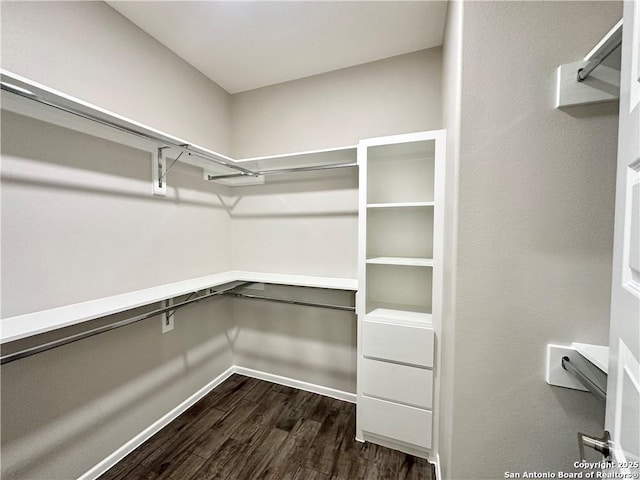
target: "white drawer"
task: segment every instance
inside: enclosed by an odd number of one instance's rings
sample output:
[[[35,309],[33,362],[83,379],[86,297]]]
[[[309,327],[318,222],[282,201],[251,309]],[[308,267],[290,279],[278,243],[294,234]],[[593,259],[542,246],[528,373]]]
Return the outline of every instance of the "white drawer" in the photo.
[[[432,391],[433,371],[425,369],[395,364],[364,358],[362,365],[362,386],[364,394],[383,399],[400,402],[426,409],[432,409]]]
[[[359,400],[359,410],[361,425],[364,431],[424,448],[431,448],[432,426],[432,412],[409,406],[401,405],[378,399],[362,396]]]
[[[363,323],[362,342],[362,354],[366,357],[370,357],[427,367],[433,367],[434,333],[432,328],[424,327],[401,325],[365,319]]]

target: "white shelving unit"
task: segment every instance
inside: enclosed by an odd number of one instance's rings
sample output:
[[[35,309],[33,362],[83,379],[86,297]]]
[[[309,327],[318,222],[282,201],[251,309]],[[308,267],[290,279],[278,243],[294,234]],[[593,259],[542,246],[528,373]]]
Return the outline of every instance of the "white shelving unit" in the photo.
[[[444,130],[364,140],[358,145],[358,163],[360,168],[359,289],[357,307],[359,332],[358,341],[358,396],[357,439],[369,441],[427,458],[432,444],[432,423],[435,405],[433,396],[438,376],[434,370],[436,337],[440,323],[442,276],[442,239],[444,163]]]

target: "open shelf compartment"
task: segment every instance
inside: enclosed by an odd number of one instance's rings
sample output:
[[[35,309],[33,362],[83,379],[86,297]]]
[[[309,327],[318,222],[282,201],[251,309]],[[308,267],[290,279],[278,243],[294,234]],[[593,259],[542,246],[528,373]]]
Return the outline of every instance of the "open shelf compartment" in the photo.
[[[427,266],[432,266],[432,262],[425,264],[425,260],[433,258],[433,232],[434,212],[432,208],[415,208],[388,209],[384,208],[367,210],[367,259],[382,257],[396,257],[422,260],[422,262],[401,262],[401,264],[411,264]]]
[[[367,155],[368,169],[367,204],[391,203],[421,202],[434,202],[434,179],[435,139],[369,147]]]
[[[412,266],[367,264],[367,286],[366,315],[370,317],[383,318],[402,322],[419,323],[430,323],[432,307],[432,269]]]

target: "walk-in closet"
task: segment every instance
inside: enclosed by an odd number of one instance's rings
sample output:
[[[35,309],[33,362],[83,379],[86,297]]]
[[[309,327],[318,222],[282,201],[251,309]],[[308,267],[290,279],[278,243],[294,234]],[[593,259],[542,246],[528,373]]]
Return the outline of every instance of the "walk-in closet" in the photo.
[[[1,256],[0,477],[9,480],[197,480],[214,479],[423,480],[513,478],[544,472],[561,475],[636,474],[640,451],[640,387],[638,327],[640,323],[638,188],[639,181],[640,2],[298,1],[1,1]],[[615,462],[596,469],[602,458]]]

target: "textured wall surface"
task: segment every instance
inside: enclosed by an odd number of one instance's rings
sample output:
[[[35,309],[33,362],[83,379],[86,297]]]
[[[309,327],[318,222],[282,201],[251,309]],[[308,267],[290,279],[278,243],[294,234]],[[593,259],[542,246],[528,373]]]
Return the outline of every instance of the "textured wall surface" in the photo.
[[[583,57],[622,15],[619,2],[470,2],[464,5],[463,48],[456,275],[454,387],[451,398],[452,429],[447,478],[504,478],[505,471],[568,471],[577,458],[576,431],[602,433],[604,407],[587,393],[553,387],[544,383],[546,343],[577,342],[607,344],[608,338],[617,124],[616,107],[584,107],[568,112],[553,110],[556,66]]]
[[[235,155],[241,158],[352,145],[365,138],[441,128],[442,122],[441,76],[442,50],[438,47],[272,86],[237,94],[232,97],[232,148]]]
[[[6,317],[66,305],[210,274],[230,269],[230,220],[221,200],[227,189],[204,183],[197,168],[179,164],[168,174],[168,197],[151,196],[151,157],[148,153],[9,112],[2,112],[2,282],[2,316]]]
[[[230,150],[230,95],[180,58],[103,2],[47,1],[24,2],[18,1],[3,1],[1,7],[2,67],[8,70],[63,92],[218,152],[228,154]]]
[[[168,175],[168,197],[151,197],[151,154],[4,111],[2,115],[2,176],[1,197],[2,317],[35,311],[224,271],[230,269],[230,219],[222,204],[226,188],[205,184],[198,169],[178,164]],[[76,479],[204,386],[233,364],[227,333],[232,324],[230,303],[218,300],[184,308],[175,314],[175,330],[162,336],[159,317],[3,366],[0,373],[2,390],[1,415],[2,479]],[[228,148],[229,95],[101,2],[2,2],[2,67],[88,101],[222,152]],[[66,329],[44,339],[68,333]]]

